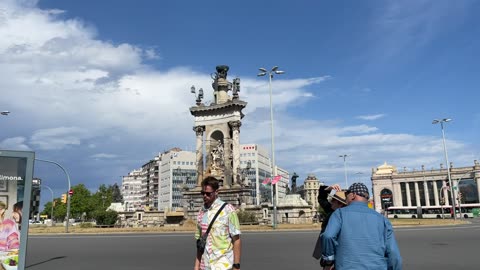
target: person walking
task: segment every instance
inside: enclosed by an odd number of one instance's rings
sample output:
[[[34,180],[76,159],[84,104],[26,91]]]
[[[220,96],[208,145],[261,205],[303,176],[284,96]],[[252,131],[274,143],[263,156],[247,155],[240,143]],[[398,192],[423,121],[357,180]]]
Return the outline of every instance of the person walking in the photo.
[[[323,249],[322,254],[322,259],[326,265],[333,269],[333,263],[336,270],[353,269],[384,270],[402,270],[402,260],[391,224],[386,218],[367,206],[369,195],[368,188],[362,183],[355,183],[350,186],[346,192],[347,207],[337,209],[331,216],[325,231],[321,236],[321,240]]]
[[[239,220],[234,207],[218,198],[219,181],[211,176],[207,176],[201,183],[204,205],[197,217],[197,227],[195,237],[199,243],[204,236],[205,242],[204,249],[199,248],[197,243],[197,252],[195,261],[194,270],[219,270],[240,269],[241,247]]]
[[[333,185],[329,186],[324,185],[319,187],[318,201],[325,213],[325,216],[322,222],[320,234],[319,235],[312,256],[317,260],[321,259],[322,250],[321,241],[321,235],[325,230],[328,224],[331,215],[335,210],[346,206],[346,199],[345,192],[343,192],[338,184]],[[322,267],[324,267],[322,259],[320,262]]]

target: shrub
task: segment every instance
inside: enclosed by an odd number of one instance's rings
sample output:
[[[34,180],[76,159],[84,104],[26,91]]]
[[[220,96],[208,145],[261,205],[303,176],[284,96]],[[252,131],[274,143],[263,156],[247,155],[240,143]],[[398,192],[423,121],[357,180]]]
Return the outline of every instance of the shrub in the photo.
[[[97,211],[94,213],[94,217],[97,223],[97,225],[114,225],[117,221],[118,217],[118,213],[115,211],[109,210],[107,211]]]
[[[258,222],[257,218],[254,212],[250,212],[241,210],[237,212],[237,216],[238,216],[240,224],[241,223],[254,223]]]
[[[90,222],[88,222],[84,223],[86,222],[80,224],[81,229],[82,228],[92,228],[93,226],[94,225]]]

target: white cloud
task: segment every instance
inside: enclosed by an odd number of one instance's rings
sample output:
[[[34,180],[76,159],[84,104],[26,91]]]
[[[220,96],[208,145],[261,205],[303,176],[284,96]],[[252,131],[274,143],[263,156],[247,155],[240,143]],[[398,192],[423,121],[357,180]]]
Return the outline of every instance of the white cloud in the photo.
[[[100,153],[92,155],[89,157],[96,159],[111,159],[119,157],[117,156],[119,155],[111,154],[103,153]]]
[[[57,150],[62,149],[68,146],[77,145],[81,145],[81,140],[92,137],[87,130],[77,127],[58,127],[60,128],[43,129],[35,131],[31,138],[30,143],[35,146],[39,149],[44,150]]]
[[[376,114],[372,115],[362,115],[355,117],[358,119],[370,121],[372,120],[376,120],[384,117],[386,115],[384,114]]]
[[[201,73],[190,67],[175,67],[168,70],[157,70],[145,63],[152,59],[160,59],[157,51],[130,44],[115,44],[99,39],[95,29],[88,27],[80,20],[64,20],[57,16],[59,10],[43,11],[35,7],[36,1],[28,1],[19,6],[17,1],[10,0],[0,2],[0,67],[0,85],[3,106],[14,112],[10,117],[16,117],[16,123],[23,127],[21,135],[7,135],[13,138],[2,139],[0,148],[27,150],[33,149],[43,153],[60,155],[74,164],[81,164],[77,161],[92,158],[115,162],[123,171],[135,169],[153,156],[156,152],[176,146],[192,147],[195,141],[192,126],[194,120],[188,108],[194,104],[195,98],[189,91],[192,84],[205,90],[205,102],[213,99],[209,72]],[[316,87],[332,77],[324,76],[287,80],[279,76],[274,78],[272,85],[275,114],[276,154],[279,166],[300,172],[318,172],[320,177],[333,181],[335,176],[329,172],[342,172],[343,164],[337,156],[344,153],[352,155],[349,164],[351,170],[360,170],[368,172],[370,167],[382,164],[385,160],[396,165],[414,167],[423,164],[430,166],[441,164],[443,150],[439,139],[409,134],[394,134],[380,133],[378,127],[367,125],[346,125],[340,120],[326,120],[319,116],[312,120],[293,117],[290,108],[317,98]],[[269,97],[268,78],[241,77],[242,83],[240,97],[248,102],[242,127],[242,143],[258,143],[266,147],[270,146]],[[453,154],[468,147],[460,142],[448,141],[449,149]],[[359,116],[366,120],[376,120],[384,114]],[[465,164],[472,161],[471,156],[465,156],[456,162]],[[104,173],[112,173],[111,169],[103,166]],[[153,155],[143,157],[139,152]],[[89,167],[88,171],[98,171],[93,167]],[[229,74],[229,79],[234,78],[236,74]],[[81,168],[79,174],[88,170]]]
[[[0,142],[0,149],[6,149],[24,151],[31,151],[30,147],[24,142],[26,142],[26,138],[22,137],[15,137],[11,138],[7,138]]]

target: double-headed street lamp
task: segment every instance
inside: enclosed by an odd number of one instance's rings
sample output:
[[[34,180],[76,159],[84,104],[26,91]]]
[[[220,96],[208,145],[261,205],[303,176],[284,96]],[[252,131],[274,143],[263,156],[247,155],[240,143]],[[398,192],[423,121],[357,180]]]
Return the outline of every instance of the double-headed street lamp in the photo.
[[[436,124],[440,123],[441,127],[443,141],[443,145],[445,158],[447,169],[447,173],[449,184],[451,191],[451,195],[452,205],[454,220],[456,220],[456,197],[454,188],[452,184],[451,176],[450,171],[450,163],[449,163],[447,151],[445,138],[444,123],[451,121],[453,119],[447,118],[443,118],[445,119],[434,119],[432,123],[432,124]]]
[[[272,160],[271,164],[272,168],[272,181],[276,174],[275,156],[274,143],[274,123],[273,116],[272,93],[272,81],[274,74],[284,74],[284,71],[278,70],[278,66],[274,66],[269,72],[264,68],[258,68],[261,72],[256,75],[259,76],[264,76],[268,74],[269,82],[270,107],[271,129],[271,144]],[[272,185],[272,193],[273,215],[272,226],[275,230],[277,223],[277,217],[276,194],[276,189],[273,183]]]
[[[345,182],[345,188],[348,188],[348,184],[347,171],[346,158],[350,155],[344,154],[343,155],[339,155],[339,157],[343,158],[344,166]]]
[[[6,116],[11,112],[8,111],[4,111],[0,112],[0,114]]]

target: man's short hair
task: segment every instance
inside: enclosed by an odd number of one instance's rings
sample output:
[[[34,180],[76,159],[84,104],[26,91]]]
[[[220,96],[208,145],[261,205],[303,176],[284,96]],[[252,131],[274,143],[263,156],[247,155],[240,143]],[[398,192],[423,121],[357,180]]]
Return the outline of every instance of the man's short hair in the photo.
[[[202,187],[209,186],[215,191],[218,190],[219,186],[219,182],[216,178],[212,176],[208,176],[202,181],[201,185]]]
[[[365,198],[368,200],[369,198],[369,194],[368,189],[365,184],[361,183],[353,183],[348,189],[346,193],[355,193],[355,194]]]

